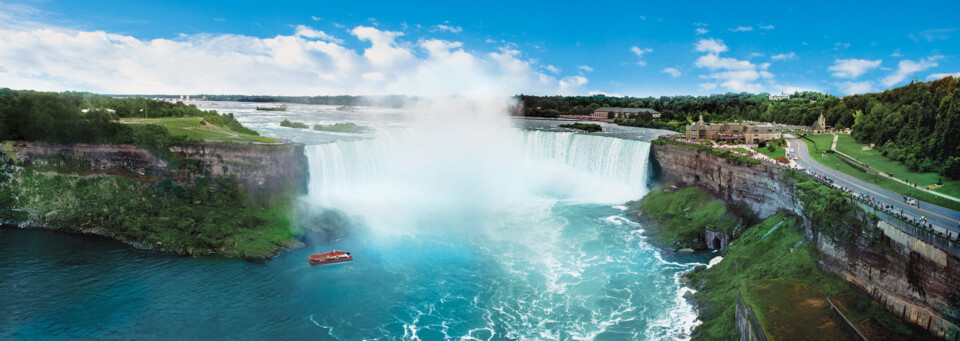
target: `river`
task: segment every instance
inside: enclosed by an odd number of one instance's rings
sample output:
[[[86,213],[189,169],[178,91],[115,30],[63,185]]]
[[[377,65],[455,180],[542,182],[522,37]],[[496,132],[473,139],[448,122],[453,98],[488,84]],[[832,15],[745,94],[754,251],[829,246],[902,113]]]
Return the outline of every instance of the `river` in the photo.
[[[356,112],[339,112],[332,106],[290,105],[288,112],[257,112],[253,103],[197,102],[201,107],[234,113],[243,124],[265,134],[305,143],[311,176],[309,193],[301,199],[314,207],[339,210],[358,222],[359,228],[342,240],[288,252],[262,264],[217,257],[177,257],[133,250],[110,240],[38,230],[0,229],[0,339],[338,339],[442,339],[481,340],[524,339],[668,340],[685,339],[697,321],[693,308],[684,298],[679,275],[706,261],[705,256],[664,253],[646,242],[641,227],[625,218],[621,203],[644,196],[650,180],[649,142],[659,131],[605,125],[605,135],[578,134],[555,126],[560,122],[548,120],[469,119],[443,125],[443,119],[419,120],[406,110],[362,108]],[[283,118],[312,125],[351,121],[369,129],[361,134],[329,133],[278,127]],[[348,264],[310,268],[305,261],[308,255],[335,249],[350,251],[356,259]]]

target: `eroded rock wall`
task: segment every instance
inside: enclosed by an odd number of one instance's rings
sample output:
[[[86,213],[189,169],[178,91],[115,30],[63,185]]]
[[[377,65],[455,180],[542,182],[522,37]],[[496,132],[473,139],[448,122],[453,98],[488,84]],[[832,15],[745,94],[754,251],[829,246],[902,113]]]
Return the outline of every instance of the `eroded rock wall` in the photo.
[[[206,144],[171,147],[171,156],[168,161],[145,149],[130,145],[67,145],[21,142],[9,144],[5,152],[22,165],[38,169],[62,172],[101,173],[131,177],[147,181],[169,179],[186,184],[205,177],[233,177],[248,195],[259,197],[269,196],[284,191],[291,191],[297,194],[306,192],[308,177],[307,159],[303,152],[304,146],[299,144],[275,145],[240,144]]]
[[[715,155],[680,146],[653,144],[650,152],[660,170],[662,181],[699,186],[730,202],[746,204],[762,217],[770,216],[780,209],[793,212],[804,219],[805,236],[816,245],[821,257],[818,262],[821,269],[832,272],[868,293],[879,303],[898,316],[951,340],[960,336],[960,262],[960,246],[950,240],[905,226],[891,215],[859,205],[854,205],[857,214],[863,218],[863,226],[848,226],[850,238],[842,240],[820,234],[807,217],[803,216],[803,204],[796,198],[795,179],[784,170],[772,166],[741,163]]]

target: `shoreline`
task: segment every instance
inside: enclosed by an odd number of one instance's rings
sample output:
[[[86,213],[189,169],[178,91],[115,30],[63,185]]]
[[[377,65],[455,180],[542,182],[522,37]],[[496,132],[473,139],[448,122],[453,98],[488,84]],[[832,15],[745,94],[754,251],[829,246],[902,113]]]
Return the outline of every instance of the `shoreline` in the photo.
[[[307,245],[299,240],[300,237],[286,241],[287,246],[280,246],[266,253],[251,257],[243,255],[237,252],[227,252],[212,250],[202,250],[199,252],[179,252],[175,250],[163,247],[161,243],[159,246],[153,244],[136,241],[120,236],[108,233],[96,228],[85,228],[73,230],[47,225],[32,224],[24,222],[19,223],[1,222],[0,228],[8,229],[29,230],[39,230],[46,231],[68,235],[76,235],[92,237],[115,242],[136,250],[152,252],[158,254],[182,257],[191,257],[206,256],[241,259],[246,261],[255,262],[265,262],[285,252],[302,248]]]

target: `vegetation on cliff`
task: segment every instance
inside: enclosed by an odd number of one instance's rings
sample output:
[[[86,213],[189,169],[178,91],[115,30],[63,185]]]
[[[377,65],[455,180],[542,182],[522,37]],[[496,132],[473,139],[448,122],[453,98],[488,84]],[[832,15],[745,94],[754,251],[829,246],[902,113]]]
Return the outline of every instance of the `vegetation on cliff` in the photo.
[[[0,218],[11,222],[25,221],[69,231],[95,233],[116,238],[145,247],[162,249],[186,255],[215,253],[248,257],[262,257],[285,247],[295,237],[292,231],[291,210],[292,195],[279,195],[271,205],[251,205],[230,178],[202,179],[193,186],[183,186],[166,179],[151,184],[121,177],[96,175],[92,176],[49,174],[5,164],[0,193]],[[18,201],[4,200],[11,195],[16,196]]]
[[[721,262],[708,269],[689,275],[692,283],[699,291],[693,296],[700,307],[700,317],[704,324],[697,327],[695,334],[701,339],[736,339],[738,335],[735,323],[735,307],[738,287],[762,280],[784,279],[811,284],[822,295],[828,296],[849,293],[850,289],[836,276],[819,270],[816,263],[817,252],[814,246],[804,241],[800,218],[780,212],[756,225],[747,228],[737,240],[728,247]],[[753,301],[778,300],[777,295],[770,296],[754,296]],[[758,318],[762,323],[766,320],[773,320],[775,316],[764,316],[762,311],[758,311]]]
[[[626,204],[628,215],[644,224],[646,233],[650,234],[658,244],[675,249],[685,248],[698,249],[708,249],[704,236],[705,229],[733,236],[737,233],[736,228],[741,225],[741,220],[729,211],[721,200],[712,200],[707,193],[698,187],[693,186],[678,190],[658,190],[650,192],[641,201],[631,201]]]
[[[329,125],[324,125],[316,124],[313,126],[313,130],[320,131],[334,132],[353,133],[358,133],[364,130],[359,126],[354,123],[347,122],[345,123],[337,123]]]
[[[289,121],[288,119],[284,119],[284,120],[280,122],[280,126],[283,127],[296,128],[301,129],[305,129],[309,128],[305,123],[299,122]]]
[[[602,131],[602,127],[597,124],[583,123],[579,123],[567,124],[560,124],[559,127],[579,130],[587,132],[598,132]]]
[[[783,100],[770,100],[766,94],[731,93],[706,96],[616,97],[598,96],[519,96],[525,115],[536,116],[569,114],[580,115],[592,113],[594,109],[602,106],[655,109],[661,113],[660,119],[651,119],[633,115],[615,121],[620,124],[684,131],[683,125],[695,122],[700,114],[709,122],[744,120],[772,122],[795,125],[812,125],[822,113],[828,125],[838,128],[853,128],[853,138],[862,143],[874,143],[883,155],[901,162],[910,169],[925,172],[935,172],[954,179],[960,178],[960,134],[960,78],[947,77],[931,82],[916,82],[879,93],[847,96],[840,98],[817,92],[797,92]]]
[[[740,164],[761,164],[761,161],[751,158],[735,154],[728,150],[721,150],[710,146],[694,145],[678,142],[669,139],[659,138],[650,143],[657,145],[673,145],[708,153],[734,161]]]

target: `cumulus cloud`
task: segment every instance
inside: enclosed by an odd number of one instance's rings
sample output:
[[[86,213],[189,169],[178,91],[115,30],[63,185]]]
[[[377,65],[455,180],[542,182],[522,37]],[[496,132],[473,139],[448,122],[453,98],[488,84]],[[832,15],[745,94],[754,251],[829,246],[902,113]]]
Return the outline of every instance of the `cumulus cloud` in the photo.
[[[343,44],[343,40],[334,37],[322,31],[316,30],[310,27],[303,25],[298,25],[295,29],[295,36],[314,39],[318,39],[326,41],[335,42],[339,44]]]
[[[732,91],[762,92],[764,88],[758,81],[763,80],[770,80],[775,76],[767,70],[771,63],[756,64],[750,61],[720,56],[720,53],[730,50],[722,41],[713,39],[701,39],[696,45],[696,50],[700,52],[707,52],[696,60],[695,66],[711,71],[698,77],[707,81],[700,84],[701,89],[708,91],[721,86]]]
[[[702,39],[697,42],[696,47],[696,51],[701,52],[706,52],[716,54],[723,52],[728,51],[728,47],[724,44],[722,40],[709,38],[711,39]]]
[[[671,77],[676,78],[682,75],[682,72],[676,68],[670,67],[664,69],[660,72],[669,74]]]
[[[695,29],[695,31],[697,35],[701,35],[705,34],[709,32],[710,31],[706,29],[701,27],[699,27]]]
[[[934,80],[943,78],[949,76],[951,76],[955,78],[960,78],[960,72],[955,72],[957,73],[940,73],[932,74],[927,77],[927,80]]]
[[[777,61],[786,60],[790,60],[798,58],[794,52],[790,52],[785,54],[783,53],[771,56],[771,60]]]
[[[880,66],[882,62],[881,60],[851,59],[836,59],[833,66],[828,67],[828,71],[832,71],[832,76],[839,78],[848,78],[855,79],[867,72]]]
[[[848,81],[846,82],[842,82],[836,83],[837,88],[842,92],[847,95],[858,94],[862,94],[867,93],[873,91],[873,85],[871,81],[857,82]]]
[[[505,47],[489,53],[467,52],[462,42],[423,38],[412,41],[404,40],[404,33],[357,25],[349,31],[351,43],[306,26],[297,26],[290,34],[264,38],[230,34],[204,34],[182,35],[174,39],[141,39],[133,36],[99,31],[86,31],[46,26],[0,26],[0,77],[5,87],[44,90],[74,90],[124,94],[167,93],[215,93],[313,95],[355,94],[362,95],[398,94],[415,95],[449,95],[485,92],[510,95],[518,92],[548,94],[573,94],[586,92],[580,87],[589,81],[583,76],[554,76],[538,71],[539,67],[519,50]]]
[[[458,33],[462,32],[462,27],[458,26],[446,25],[444,24],[440,24],[433,27],[432,31],[443,31],[453,33]]]
[[[898,64],[897,69],[892,73],[882,79],[881,83],[888,87],[895,85],[914,73],[938,66],[937,60],[938,60],[944,57],[940,55],[936,55],[922,59],[918,61],[906,60],[901,60]]]
[[[577,67],[579,68],[578,69],[588,72],[591,72],[595,70],[591,67],[587,65],[581,65]]]
[[[555,74],[559,74],[561,71],[561,69],[553,65],[546,65],[544,68],[548,71]]]
[[[649,48],[642,48],[642,49],[636,46],[632,46],[634,47],[631,47],[630,51],[637,55],[638,60],[636,63],[637,65],[644,66],[646,65],[646,62],[642,60],[644,54],[649,53],[653,51],[653,49]]]
[[[752,26],[738,26],[738,27],[730,29],[728,29],[729,31],[736,32],[746,32],[754,30]]]

